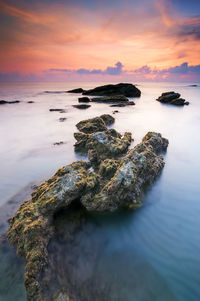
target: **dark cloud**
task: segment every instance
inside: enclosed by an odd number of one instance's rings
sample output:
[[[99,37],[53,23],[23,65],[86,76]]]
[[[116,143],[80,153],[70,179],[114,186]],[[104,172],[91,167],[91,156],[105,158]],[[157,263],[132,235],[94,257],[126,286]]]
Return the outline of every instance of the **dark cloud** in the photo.
[[[190,37],[194,38],[196,40],[200,40],[200,16],[199,16],[189,19],[188,25],[187,23],[180,26],[179,26],[178,30],[178,34],[179,36]]]

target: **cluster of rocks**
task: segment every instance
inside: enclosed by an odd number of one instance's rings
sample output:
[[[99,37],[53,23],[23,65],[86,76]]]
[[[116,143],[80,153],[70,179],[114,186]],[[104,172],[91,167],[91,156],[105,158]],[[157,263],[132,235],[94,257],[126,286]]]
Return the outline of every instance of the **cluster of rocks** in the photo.
[[[90,97],[86,96],[78,98],[79,103],[102,102],[100,103],[112,104],[109,106],[114,107],[123,107],[129,105],[134,105],[136,104],[132,101],[128,101],[130,100],[126,97],[140,97],[141,93],[141,92],[138,88],[131,84],[126,83],[122,83],[118,84],[113,84],[100,86],[93,89],[88,90],[84,90],[81,88],[76,89],[68,91],[68,92],[73,93],[81,93],[84,95],[94,96],[98,96],[99,97],[88,98]],[[80,105],[74,105],[74,107],[82,109],[87,108],[91,105],[87,104],[82,104]]]
[[[77,141],[74,149],[88,152],[89,161],[77,161],[61,168],[49,179],[40,185],[32,194],[31,199],[24,202],[19,208],[13,217],[9,219],[10,226],[7,233],[10,243],[17,246],[17,252],[26,258],[25,283],[28,300],[35,301],[46,300],[43,294],[43,289],[46,284],[41,282],[41,275],[45,269],[48,269],[48,244],[55,232],[53,220],[56,213],[65,208],[70,208],[74,204],[78,205],[85,210],[97,212],[114,211],[121,208],[131,209],[136,208],[141,205],[141,196],[144,185],[148,184],[153,182],[159,174],[164,166],[164,158],[158,154],[165,151],[168,145],[168,140],[164,138],[158,133],[150,132],[146,134],[141,143],[128,151],[128,147],[131,143],[131,133],[125,133],[123,136],[115,130],[106,127],[114,123],[114,117],[105,114],[95,118],[81,121],[76,125],[79,132],[74,134]],[[60,300],[54,296],[52,300]]]
[[[182,96],[178,93],[176,93],[172,91],[168,92],[166,92],[161,94],[161,96],[156,100],[162,103],[171,104],[178,106],[189,105],[189,102],[186,102],[185,99],[179,97]]]

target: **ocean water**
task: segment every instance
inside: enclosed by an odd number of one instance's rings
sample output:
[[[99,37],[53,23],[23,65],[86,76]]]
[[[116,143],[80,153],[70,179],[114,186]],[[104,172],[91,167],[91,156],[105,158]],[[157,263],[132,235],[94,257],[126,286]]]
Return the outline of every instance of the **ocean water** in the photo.
[[[192,87],[184,83],[137,83],[142,93],[140,98],[134,99],[136,105],[122,108],[112,108],[104,104],[94,102],[88,110],[79,110],[71,106],[77,103],[78,94],[67,94],[66,90],[78,87],[91,88],[102,83],[65,83],[0,83],[0,99],[9,100],[21,100],[19,104],[0,105],[0,211],[5,212],[6,206],[14,195],[32,183],[43,180],[50,176],[60,167],[80,158],[85,159],[74,153],[73,145],[74,141],[73,134],[76,130],[75,124],[80,120],[100,115],[104,113],[111,114],[116,109],[120,112],[113,115],[116,119],[113,127],[120,132],[131,131],[134,139],[133,146],[139,142],[148,131],[157,131],[170,140],[165,159],[166,164],[160,177],[149,189],[145,196],[143,207],[136,211],[127,213],[118,213],[108,218],[97,216],[92,216],[90,221],[93,225],[89,238],[81,237],[77,243],[84,249],[94,242],[102,252],[96,257],[95,265],[88,263],[84,271],[86,257],[80,252],[80,259],[76,267],[75,278],[81,282],[84,274],[88,271],[88,277],[95,277],[104,281],[111,287],[112,296],[107,300],[124,301],[196,301],[200,300],[200,196],[200,140],[199,136],[200,128],[200,87]],[[15,269],[23,271],[25,262],[16,259],[14,266],[13,251],[1,250],[1,258],[5,258],[4,264],[0,263],[0,282],[0,300],[7,301],[14,300],[21,301],[25,298],[22,273],[20,277],[16,277]],[[180,93],[183,98],[190,102],[190,106],[178,107],[161,104],[155,100],[161,93],[172,90]],[[66,113],[50,112],[51,107],[65,109]],[[63,145],[54,145],[54,142],[64,141]],[[59,122],[59,118],[65,117],[67,121]],[[12,212],[7,212],[6,218]]]

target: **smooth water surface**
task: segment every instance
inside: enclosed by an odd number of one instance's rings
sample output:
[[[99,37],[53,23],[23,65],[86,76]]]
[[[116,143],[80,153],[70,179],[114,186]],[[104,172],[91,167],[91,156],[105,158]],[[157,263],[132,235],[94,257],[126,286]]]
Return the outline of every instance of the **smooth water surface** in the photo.
[[[137,105],[121,108],[112,108],[107,105],[99,103],[93,103],[89,109],[81,111],[71,106],[77,103],[78,94],[68,94],[63,91],[77,87],[92,88],[100,83],[0,83],[0,99],[9,100],[21,100],[20,104],[0,105],[0,205],[4,206],[11,197],[25,186],[39,178],[44,179],[50,176],[60,167],[80,158],[74,151],[73,147],[74,141],[73,134],[76,130],[75,125],[80,120],[106,113],[111,114],[116,109],[120,112],[113,115],[116,119],[113,127],[120,132],[131,131],[135,140],[133,145],[141,141],[142,137],[149,131],[158,131],[165,137],[169,139],[169,145],[165,158],[166,165],[159,179],[149,189],[144,200],[144,206],[138,210],[129,214],[120,213],[115,217],[107,219],[95,216],[93,223],[98,223],[98,229],[93,231],[90,239],[94,236],[96,241],[102,237],[106,237],[106,243],[101,243],[101,254],[98,258],[95,267],[95,274],[104,279],[113,286],[118,293],[113,300],[136,301],[200,301],[200,237],[199,233],[200,225],[200,162],[199,158],[200,150],[200,87],[190,87],[186,84],[174,83],[140,83],[139,87],[142,92],[142,96],[134,100]],[[183,98],[190,102],[190,106],[178,107],[161,104],[154,100],[162,93],[170,90],[181,93]],[[58,108],[65,109],[67,113],[49,112],[49,108]],[[65,141],[63,145],[53,146],[53,142]],[[13,300],[4,295],[3,301]],[[59,122],[61,117],[66,117],[67,121]],[[79,277],[83,273],[80,263]],[[52,91],[61,93],[44,93],[44,91]],[[5,270],[0,268],[0,275]],[[1,283],[0,285],[0,301],[1,299]],[[35,103],[26,103],[33,100]]]

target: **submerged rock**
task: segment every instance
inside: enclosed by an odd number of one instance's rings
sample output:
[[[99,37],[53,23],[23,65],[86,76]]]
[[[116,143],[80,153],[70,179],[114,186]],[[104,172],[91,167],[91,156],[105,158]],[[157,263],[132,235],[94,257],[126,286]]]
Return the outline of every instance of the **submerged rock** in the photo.
[[[78,161],[63,167],[58,170],[55,175],[40,185],[37,189],[33,191],[31,199],[24,202],[18,209],[13,217],[9,219],[10,226],[7,233],[8,238],[11,244],[17,245],[17,252],[25,258],[27,262],[25,272],[25,285],[27,293],[27,297],[29,301],[53,300],[79,300],[71,298],[68,292],[64,294],[60,293],[56,298],[54,293],[54,299],[47,297],[44,292],[49,285],[48,278],[43,279],[42,274],[48,275],[48,268],[52,265],[49,261],[48,248],[49,242],[55,232],[54,216],[60,211],[71,208],[72,214],[67,217],[70,219],[70,229],[64,230],[67,237],[73,239],[74,231],[81,226],[81,216],[73,215],[73,206],[78,207],[80,212],[91,211],[114,211],[121,208],[125,208],[129,209],[136,208],[141,204],[141,197],[143,189],[146,184],[152,183],[159,174],[164,166],[164,161],[162,156],[158,155],[160,152],[165,151],[168,145],[168,140],[162,137],[160,133],[149,132],[143,139],[141,143],[137,145],[125,154],[131,142],[131,133],[125,133],[123,136],[115,130],[106,128],[106,124],[110,124],[114,118],[109,115],[103,115],[99,117],[79,122],[77,126],[81,131],[75,134],[77,141],[82,143],[88,151],[90,162],[82,161]],[[73,285],[70,281],[68,285]]]
[[[86,103],[90,102],[90,98],[88,97],[80,97],[79,99],[78,97],[78,102],[81,103]]]
[[[96,102],[110,103],[121,102],[128,102],[129,100],[126,96],[122,95],[114,95],[116,96],[111,96],[97,97],[91,98],[91,101]]]
[[[68,119],[64,117],[65,118],[59,118],[59,121],[62,122],[66,121]]]
[[[184,100],[186,99],[180,98],[180,94],[178,93],[176,93],[172,91],[168,92],[162,93],[162,95],[156,100],[162,103],[173,104],[173,105],[182,106],[186,104],[186,105],[190,104]]]
[[[135,105],[135,102],[131,101],[127,102],[121,102],[114,104],[110,105],[110,107],[123,107],[133,105]]]
[[[81,88],[77,88],[75,89],[69,90],[66,92],[71,93],[81,93],[85,91]]]
[[[58,146],[64,144],[64,142],[62,141],[58,142],[53,143],[54,146]]]
[[[20,101],[19,100],[11,101],[0,100],[0,105],[7,104],[11,104],[20,103]]]
[[[74,105],[72,106],[78,109],[86,109],[92,106],[90,105],[84,104],[80,104],[78,105]]]
[[[66,111],[63,109],[49,109],[50,112],[61,112],[62,113]]]
[[[105,96],[116,95],[123,95],[127,97],[140,97],[141,93],[141,91],[135,86],[131,84],[127,83],[120,83],[118,84],[112,84],[100,86],[93,89],[87,90],[83,92],[83,95]]]

